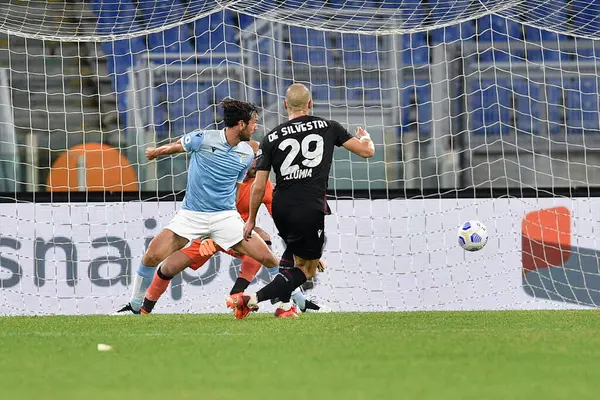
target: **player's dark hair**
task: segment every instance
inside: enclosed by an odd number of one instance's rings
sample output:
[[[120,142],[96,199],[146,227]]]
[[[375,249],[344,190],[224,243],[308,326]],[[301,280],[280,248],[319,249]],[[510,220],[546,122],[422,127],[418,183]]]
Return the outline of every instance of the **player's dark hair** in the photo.
[[[224,111],[223,118],[226,127],[233,127],[237,125],[240,120],[248,123],[254,114],[258,114],[259,110],[257,106],[251,103],[233,99],[223,99],[220,104]]]

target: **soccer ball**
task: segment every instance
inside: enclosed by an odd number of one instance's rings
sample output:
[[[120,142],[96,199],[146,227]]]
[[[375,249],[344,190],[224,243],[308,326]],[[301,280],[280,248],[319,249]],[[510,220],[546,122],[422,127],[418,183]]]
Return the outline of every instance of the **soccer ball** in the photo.
[[[477,251],[482,249],[486,245],[488,238],[487,228],[479,221],[468,221],[461,225],[458,231],[458,243],[465,251]]]

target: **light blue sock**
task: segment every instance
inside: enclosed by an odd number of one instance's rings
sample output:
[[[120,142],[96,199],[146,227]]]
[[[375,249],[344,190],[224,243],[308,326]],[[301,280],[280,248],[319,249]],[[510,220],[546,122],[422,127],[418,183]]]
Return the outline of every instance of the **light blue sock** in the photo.
[[[267,269],[271,282],[273,280],[275,276],[279,273],[279,267],[275,266],[276,267],[268,268]]]
[[[299,287],[294,290],[294,291],[291,296],[291,298],[294,302],[300,309],[303,313],[306,308],[306,298],[300,287]]]
[[[158,267],[150,267],[143,265],[141,262],[133,278],[132,293],[130,301],[130,305],[135,311],[139,311],[141,308],[143,300],[145,296],[145,292],[150,285],[152,281],[157,268]]]

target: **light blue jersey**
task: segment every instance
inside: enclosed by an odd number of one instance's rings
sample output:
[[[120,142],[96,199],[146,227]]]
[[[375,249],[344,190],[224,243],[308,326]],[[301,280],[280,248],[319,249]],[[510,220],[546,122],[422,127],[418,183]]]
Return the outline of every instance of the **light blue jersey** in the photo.
[[[182,143],[185,150],[191,154],[185,198],[184,197],[182,208],[186,210],[201,212],[215,212],[236,209],[236,195],[237,183],[243,182],[247,172],[252,164],[254,156],[253,150],[247,142],[240,142],[236,147],[231,147],[227,142],[224,130],[201,130],[189,133],[183,136]]]

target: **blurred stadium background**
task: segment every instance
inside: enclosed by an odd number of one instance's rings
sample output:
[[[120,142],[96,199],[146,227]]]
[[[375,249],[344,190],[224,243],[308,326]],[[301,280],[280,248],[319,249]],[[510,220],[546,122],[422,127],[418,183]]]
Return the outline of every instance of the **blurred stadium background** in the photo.
[[[282,95],[290,82],[307,82],[314,94],[315,114],[348,123],[348,127],[366,125],[377,143],[377,155],[366,163],[339,152],[332,172],[331,189],[424,189],[432,191],[464,187],[520,188],[593,186],[599,184],[598,154],[600,139],[598,44],[593,39],[600,29],[600,2],[558,1],[524,1],[498,15],[488,12],[504,5],[498,2],[444,1],[330,1],[249,3],[245,14],[233,8],[212,12],[210,2],[178,0],[158,1],[137,0],[31,1],[2,0],[0,10],[4,16],[0,44],[0,192],[87,190],[181,192],[185,187],[185,156],[148,163],[143,158],[143,148],[171,140],[190,130],[220,126],[218,101],[227,96],[251,100],[263,109],[261,134],[283,121]],[[326,31],[295,25],[258,14],[297,3],[322,17],[312,26],[339,31]]]

